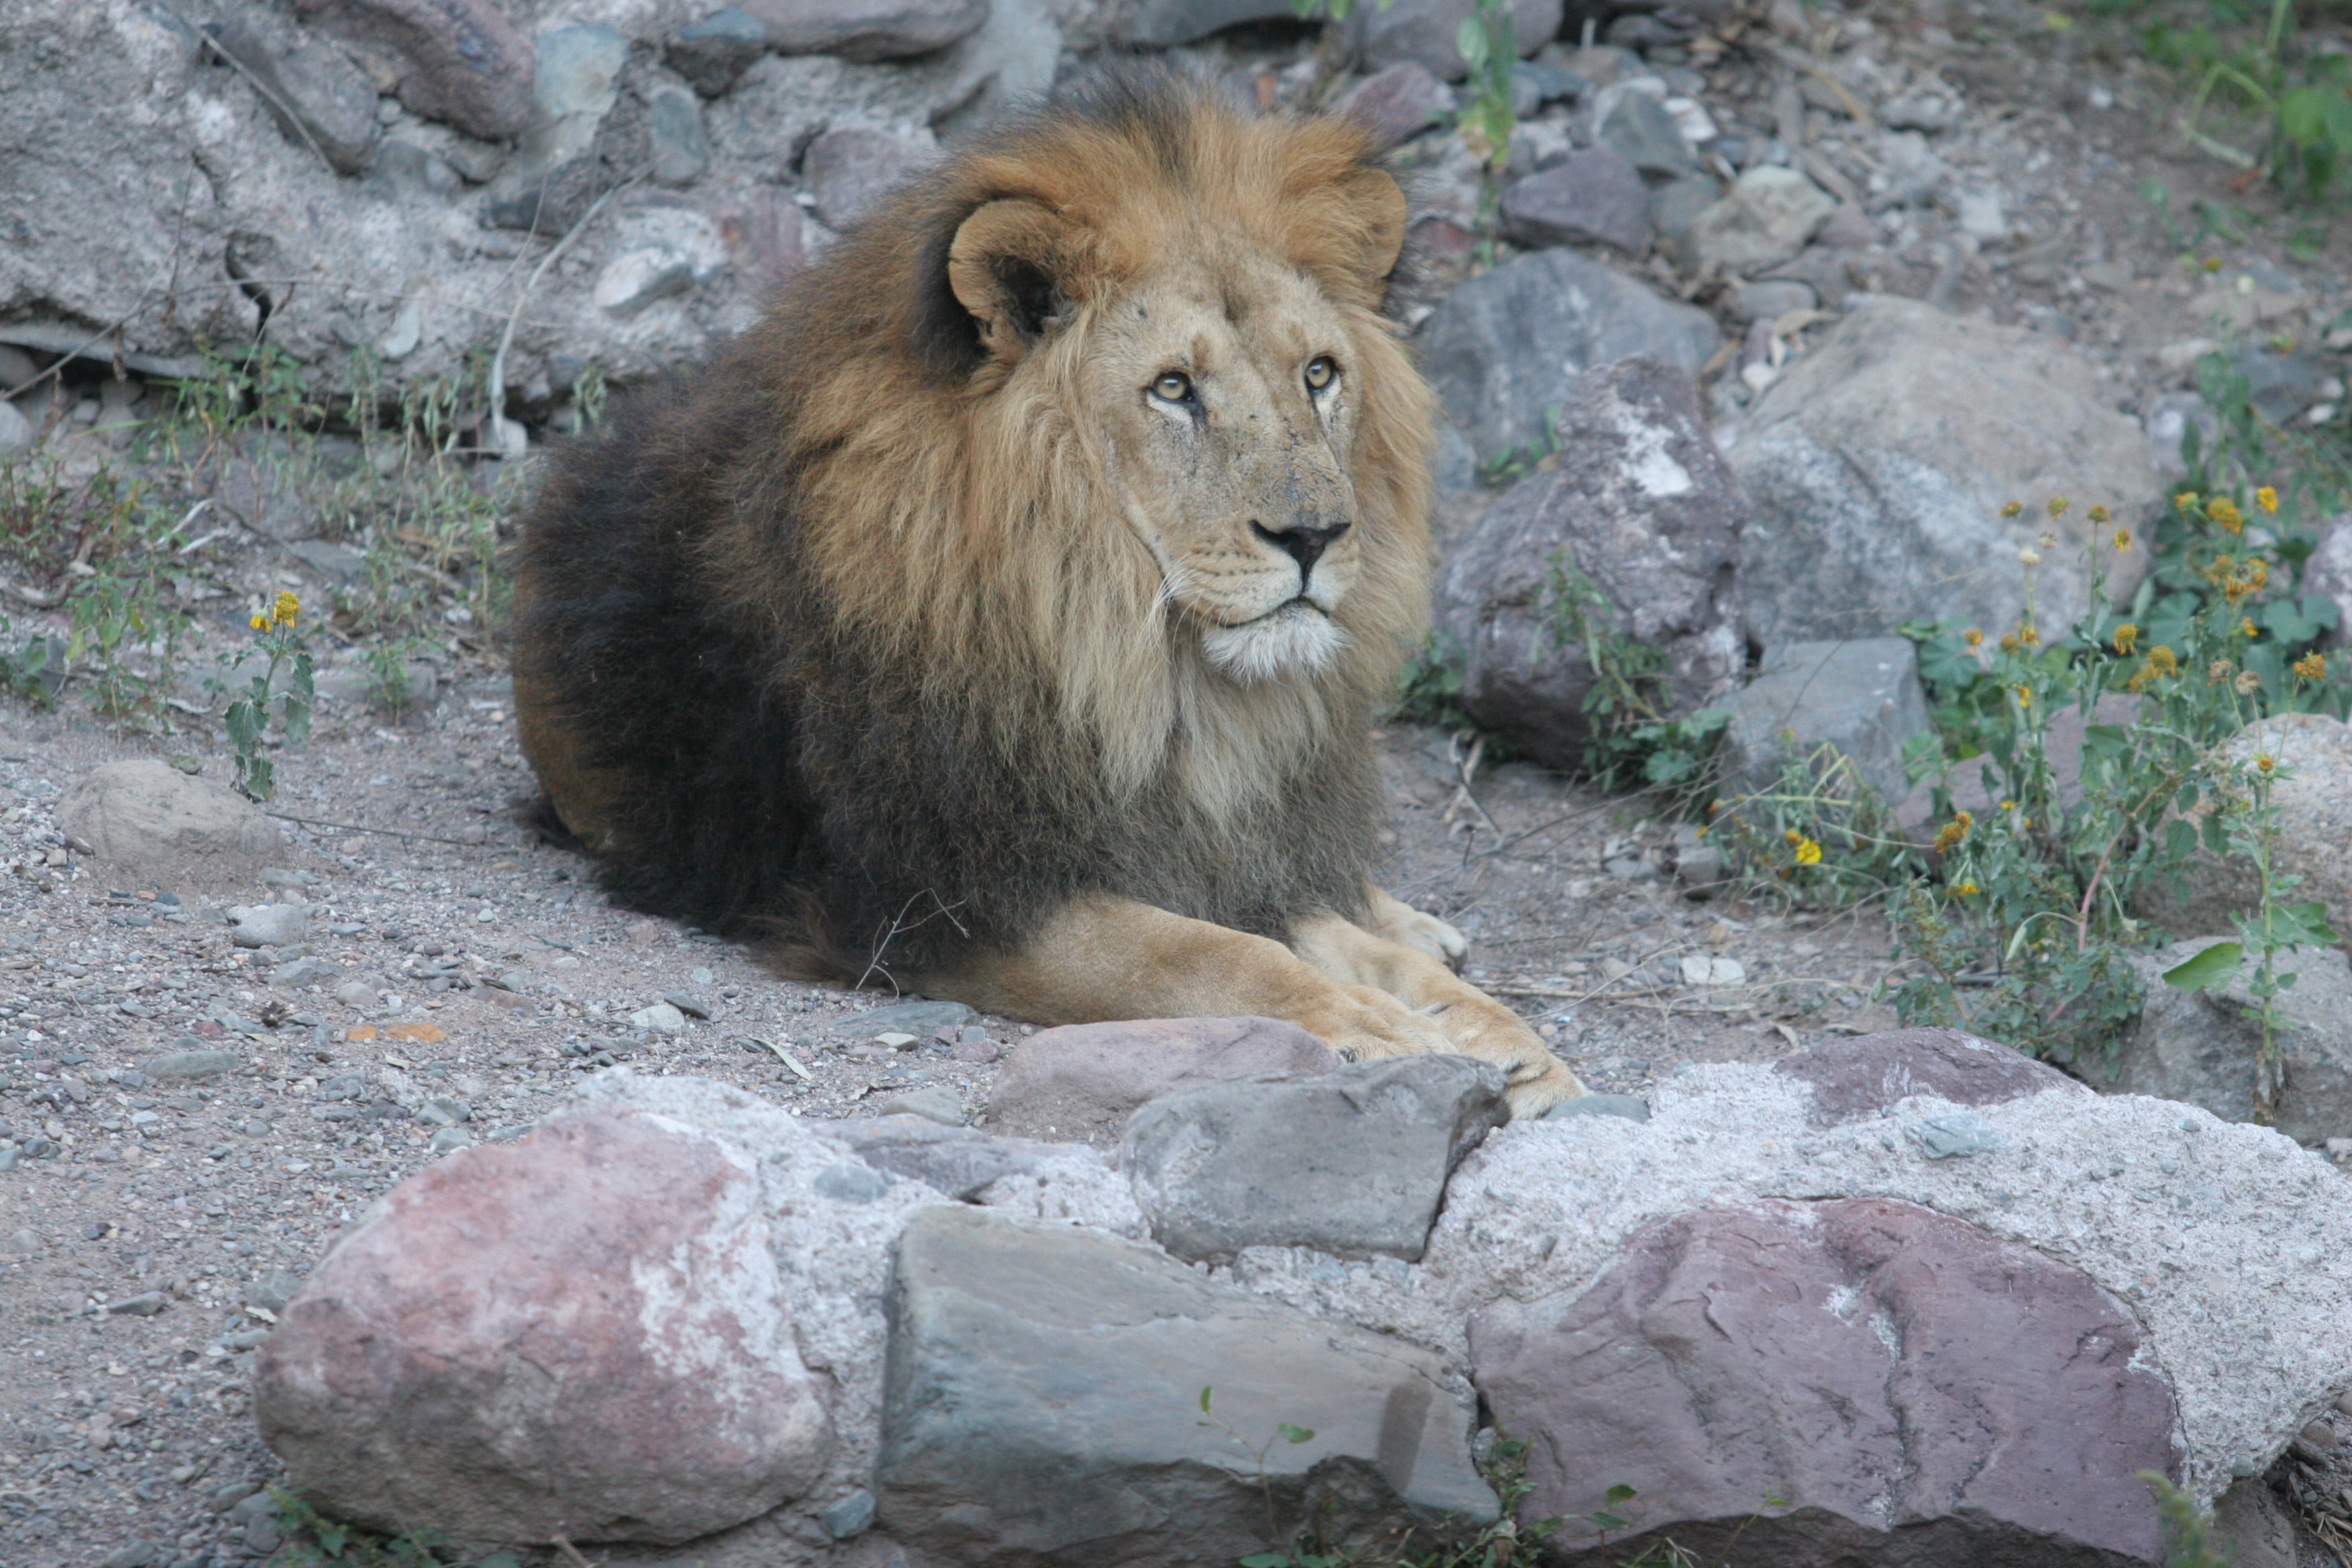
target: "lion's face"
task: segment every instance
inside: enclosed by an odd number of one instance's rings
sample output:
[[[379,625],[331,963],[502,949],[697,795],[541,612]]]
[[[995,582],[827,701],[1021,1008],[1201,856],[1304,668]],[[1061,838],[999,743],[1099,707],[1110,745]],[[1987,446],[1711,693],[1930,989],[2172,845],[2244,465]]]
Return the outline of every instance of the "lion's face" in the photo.
[[[1237,245],[1168,260],[1099,310],[1087,353],[1087,400],[1101,419],[1106,465],[1126,521],[1155,557],[1168,600],[1213,669],[1240,683],[1313,675],[1328,668],[1345,642],[1337,614],[1358,579],[1363,536],[1348,463],[1360,405],[1348,320],[1305,273],[1252,247]]]

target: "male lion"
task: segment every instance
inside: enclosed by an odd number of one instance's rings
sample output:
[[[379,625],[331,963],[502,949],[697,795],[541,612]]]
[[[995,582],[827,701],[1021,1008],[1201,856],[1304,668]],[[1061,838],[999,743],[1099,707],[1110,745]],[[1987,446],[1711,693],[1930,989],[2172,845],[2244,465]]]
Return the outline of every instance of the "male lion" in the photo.
[[[562,822],[599,857],[617,897],[718,928],[765,928],[798,972],[857,984],[877,976],[1039,1023],[1255,1014],[1294,1020],[1351,1058],[1458,1051],[1502,1066],[1523,1115],[1583,1091],[1519,1017],[1454,975],[1463,937],[1368,883],[1381,803],[1367,728],[1425,616],[1433,400],[1381,310],[1406,226],[1406,202],[1361,128],[1347,120],[1246,117],[1186,78],[1156,70],[1109,77],[950,158],[799,276],[691,389],[638,407],[559,459],[519,546],[517,701],[523,744]]]

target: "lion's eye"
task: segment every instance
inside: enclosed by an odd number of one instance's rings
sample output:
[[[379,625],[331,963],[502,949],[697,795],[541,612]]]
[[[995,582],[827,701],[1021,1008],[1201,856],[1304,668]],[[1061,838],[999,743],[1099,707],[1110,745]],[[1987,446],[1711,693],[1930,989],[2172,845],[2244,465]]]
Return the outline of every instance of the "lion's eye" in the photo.
[[[1172,403],[1185,402],[1192,397],[1193,388],[1190,378],[1181,373],[1171,371],[1159,375],[1151,384],[1151,391],[1158,397]]]
[[[1305,368],[1304,377],[1309,391],[1319,392],[1328,387],[1336,379],[1338,373],[1336,363],[1329,356],[1318,356],[1309,362]]]

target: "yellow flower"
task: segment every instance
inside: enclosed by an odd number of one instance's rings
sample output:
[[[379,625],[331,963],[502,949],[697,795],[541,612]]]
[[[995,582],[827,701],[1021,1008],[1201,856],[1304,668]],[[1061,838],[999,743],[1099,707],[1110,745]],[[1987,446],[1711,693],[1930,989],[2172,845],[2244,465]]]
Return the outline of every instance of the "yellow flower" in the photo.
[[[2003,518],[2013,518],[2021,514],[2023,508],[2021,501],[2013,500],[2007,502],[2000,508],[1999,515]]]
[[[2004,799],[1999,803],[1998,809],[2004,812],[2014,809],[2016,804],[2013,800]]]
[[[2221,258],[2209,256],[2203,258],[2201,264],[2203,270],[2209,273],[2217,273],[2221,269],[2223,263]]]
[[[1790,829],[1785,831],[1784,836],[1785,840],[1792,846],[1801,844],[1805,841],[1805,836],[1798,830]]]
[[[2038,631],[2030,625],[2020,628],[2017,635],[2019,642],[2023,646],[2029,647],[2038,646]]]
[[[1963,634],[1963,640],[1967,647],[1973,649],[1980,647],[1984,639],[1984,635],[1981,629],[1971,627]]]
[[[298,620],[300,611],[300,603],[292,592],[281,590],[276,596],[269,617],[273,624],[291,626]]]
[[[2275,514],[2279,509],[2277,493],[2274,488],[2270,486],[2264,486],[2258,489],[2255,493],[2255,499],[2259,507],[2267,514]]]
[[[1819,864],[1822,858],[1822,849],[1818,842],[1801,837],[1794,848],[1794,858],[1798,865],[1811,866]]]
[[[2032,691],[2029,685],[2019,683],[2012,687],[2021,707],[2031,707],[2032,702]]]
[[[251,628],[257,631],[262,631],[268,629],[269,623],[268,618],[265,615],[256,614],[250,617],[249,624]]]
[[[2118,529],[2113,536],[2114,548],[2120,552],[2131,550],[2133,540],[2131,532],[2126,529]]]
[[[2053,498],[2048,503],[2048,512],[2052,519],[2055,520],[2063,517],[2070,508],[2070,502],[2067,498],[2061,496]]]
[[[2294,674],[2302,679],[2314,681],[2324,679],[2326,674],[2326,661],[2321,654],[2314,652],[2296,661],[2292,668]]]
[[[2151,670],[2158,676],[2168,677],[2177,674],[2179,668],[2178,657],[2168,646],[2160,644],[2150,649],[2147,662]]]
[[[2198,509],[2198,497],[2194,490],[2182,491],[2174,497],[2174,503],[2177,510],[2185,518],[2193,514]]]
[[[2139,629],[2134,623],[2123,623],[2116,627],[2113,636],[2115,651],[2120,656],[2130,656],[2136,649]]]
[[[1999,646],[2001,651],[2007,653],[2016,653],[2021,645],[2016,632],[2003,634],[2000,641]]]
[[[2216,497],[2204,508],[2207,518],[2226,531],[2234,535],[2242,531],[2244,518],[2239,508],[2228,497]]]
[[[2104,504],[2094,504],[2086,514],[2089,521],[2095,524],[2104,524],[2109,521],[2111,514]]]
[[[2258,771],[2266,775],[2272,773],[2275,766],[2275,759],[2265,753],[2257,755],[2252,759]]]
[[[1955,890],[1960,897],[1976,896],[1979,891],[1978,885],[1971,880],[1963,880]]]
[[[1956,811],[1954,818],[1938,829],[1934,841],[1934,851],[1939,855],[1948,854],[1965,841],[1973,826],[1973,815],[1965,810]]]
[[[2259,635],[2259,630],[2255,623],[2249,617],[2242,617],[2239,630],[2241,635],[2250,640],[2255,640]]]

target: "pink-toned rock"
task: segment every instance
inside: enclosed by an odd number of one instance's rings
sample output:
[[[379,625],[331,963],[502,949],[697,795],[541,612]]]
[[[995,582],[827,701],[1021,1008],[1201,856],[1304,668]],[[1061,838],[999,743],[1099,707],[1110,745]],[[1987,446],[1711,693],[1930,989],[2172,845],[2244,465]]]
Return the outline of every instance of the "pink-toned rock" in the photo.
[[[817,219],[839,230],[856,222],[902,184],[935,161],[936,153],[890,133],[857,127],[830,130],[816,137],[805,153],[803,167]]]
[[[1115,1142],[1133,1110],[1174,1089],[1264,1072],[1318,1074],[1335,1070],[1340,1060],[1320,1040],[1293,1024],[1263,1017],[1143,1020],[1050,1028],[1013,1046],[991,1095],[989,1112],[991,1131],[1066,1142]]]
[[[1470,1320],[1474,1379],[1504,1431],[1530,1441],[1527,1518],[1566,1517],[1550,1552],[1567,1563],[1619,1563],[1664,1534],[1711,1562],[1727,1552],[1745,1568],[1972,1563],[1989,1568],[2143,1563],[2161,1555],[2143,1470],[2179,1478],[2173,1393],[2159,1370],[2140,1363],[2142,1330],[2129,1310],[2076,1269],[1957,1220],[1890,1198],[1769,1203],[1687,1213],[1643,1230],[1594,1285],[1524,1303],[1507,1298]],[[1617,1484],[1635,1488],[1631,1527],[1602,1542],[1587,1519]]]
[[[1383,147],[1394,146],[1435,127],[1456,110],[1454,92],[1424,66],[1413,61],[1404,61],[1375,73],[1349,89],[1332,107],[1332,112],[1359,119],[1375,130]]]
[[[531,47],[492,0],[298,0],[298,13],[357,45],[395,57],[406,67],[395,87],[400,101],[420,115],[443,121],[477,137],[497,139],[520,132],[531,114],[535,57]]]
[[[517,1542],[562,1539],[678,1542],[739,1523],[806,1493],[823,1475],[833,1440],[828,1383],[803,1368],[774,1268],[757,1174],[743,1158],[707,1136],[642,1117],[592,1114],[555,1121],[516,1143],[465,1150],[400,1184],[372,1218],[336,1247],[293,1300],[256,1360],[253,1408],[264,1437],[288,1464],[294,1487],[332,1513],[387,1529],[430,1525],[450,1534]]]
[[[1774,1071],[1809,1084],[1815,1093],[1811,1119],[1817,1125],[1833,1125],[1879,1115],[1911,1095],[1929,1095],[1962,1107],[1997,1104],[2046,1091],[2079,1096],[2094,1092],[2079,1081],[2007,1047],[1951,1028],[1919,1027],[1829,1040],[1776,1060]]]
[[[770,47],[788,54],[827,54],[863,62],[908,58],[941,48],[976,31],[989,18],[989,0],[737,0],[740,7],[765,26]]]

